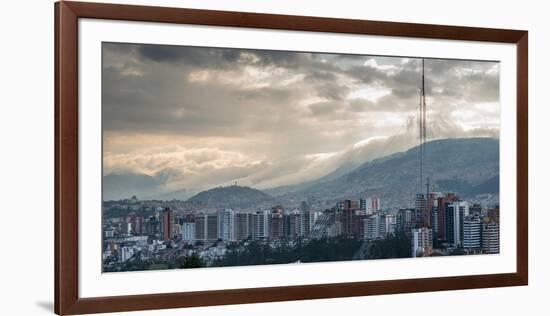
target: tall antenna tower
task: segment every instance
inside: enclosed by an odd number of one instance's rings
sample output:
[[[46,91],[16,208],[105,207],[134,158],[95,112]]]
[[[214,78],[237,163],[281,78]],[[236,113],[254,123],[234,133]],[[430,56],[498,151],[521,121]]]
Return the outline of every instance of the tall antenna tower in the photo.
[[[422,75],[420,96],[419,115],[419,136],[420,146],[419,150],[420,160],[420,192],[422,191],[423,185],[423,168],[425,151],[424,149],[424,145],[426,141],[426,127],[427,123],[426,110],[425,85],[425,75],[424,71],[425,61],[423,57],[422,62]]]
[[[425,145],[427,137],[427,115],[425,91],[425,61],[423,57],[422,62],[422,75],[420,95],[419,114],[419,140],[420,144],[419,148],[420,164],[419,168],[420,178],[420,183],[419,192],[422,192],[424,187],[424,171],[423,171],[425,159]],[[422,224],[425,228],[430,226],[430,190],[429,178],[426,178],[426,193],[425,197],[421,201],[422,220]]]

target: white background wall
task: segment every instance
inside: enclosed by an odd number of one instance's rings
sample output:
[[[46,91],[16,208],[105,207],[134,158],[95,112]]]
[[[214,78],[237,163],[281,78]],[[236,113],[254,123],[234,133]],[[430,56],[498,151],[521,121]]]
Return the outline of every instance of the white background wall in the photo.
[[[244,0],[222,1],[207,0],[123,1],[112,0],[111,2],[160,5],[212,9],[381,20],[522,29],[529,30],[530,129],[529,149],[530,179],[530,286],[524,287],[383,296],[199,308],[129,313],[129,315],[292,315],[299,314],[334,315],[346,313],[414,314],[441,315],[490,314],[494,315],[543,314],[549,312],[546,300],[550,289],[549,256],[547,232],[550,222],[547,179],[549,180],[547,138],[549,131],[548,73],[550,69],[550,23],[544,1],[406,1],[350,1]],[[49,0],[5,1],[0,12],[0,187],[0,234],[1,238],[0,273],[0,315],[47,315],[53,313],[53,52],[53,2]]]

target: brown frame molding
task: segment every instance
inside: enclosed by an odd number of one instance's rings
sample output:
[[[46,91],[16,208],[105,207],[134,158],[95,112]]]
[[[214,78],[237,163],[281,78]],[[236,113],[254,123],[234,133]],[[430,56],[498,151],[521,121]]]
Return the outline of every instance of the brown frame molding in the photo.
[[[205,10],[62,1],[55,3],[55,312],[61,315],[218,305],[328,298],[433,291],[528,285],[528,35],[528,31],[358,20]],[[78,24],[79,18],[86,18],[206,25],[219,26],[343,33],[406,37],[511,43],[517,45],[517,272],[513,273],[470,276],[429,278],[313,285],[157,294],[86,298],[79,298],[78,291]]]

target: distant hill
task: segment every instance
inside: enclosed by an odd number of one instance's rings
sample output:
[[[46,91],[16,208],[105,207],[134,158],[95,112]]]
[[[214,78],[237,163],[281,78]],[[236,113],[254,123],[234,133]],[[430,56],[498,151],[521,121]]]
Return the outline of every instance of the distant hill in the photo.
[[[426,188],[420,188],[419,167],[419,147],[415,147],[404,152],[395,154],[368,162],[343,175],[333,178],[325,179],[321,178],[310,186],[276,196],[283,201],[294,202],[312,197],[323,200],[346,198],[356,198],[366,195],[375,194],[381,198],[385,206],[397,207],[411,205],[416,192],[425,192]],[[445,139],[431,141],[425,144],[424,177],[430,177],[431,191],[450,191],[455,192],[464,197],[474,197],[481,194],[489,194],[498,196],[499,184],[499,141],[494,138],[465,138],[463,139]],[[273,188],[270,192],[278,192]]]
[[[274,198],[259,190],[244,186],[233,185],[231,186],[214,188],[206,191],[203,191],[188,199],[187,202],[198,204],[205,204],[211,207],[221,207],[244,208],[252,207],[275,202]]]

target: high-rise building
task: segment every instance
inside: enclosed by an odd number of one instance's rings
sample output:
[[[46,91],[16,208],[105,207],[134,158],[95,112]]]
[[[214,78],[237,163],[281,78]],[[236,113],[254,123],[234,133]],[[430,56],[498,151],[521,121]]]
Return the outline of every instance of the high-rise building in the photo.
[[[196,223],[194,222],[183,222],[181,225],[181,235],[182,241],[189,242],[194,242],[196,238]]]
[[[252,214],[247,212],[235,212],[235,239],[238,241],[244,240],[252,236]]]
[[[131,225],[131,233],[134,235],[142,235],[144,232],[143,221],[144,223],[143,217],[138,215],[132,212],[127,220]]]
[[[499,253],[499,223],[496,221],[488,218],[482,222],[481,227],[481,237],[482,249],[484,253],[495,254]]]
[[[209,241],[214,241],[218,240],[219,237],[218,232],[218,215],[216,214],[207,214],[206,217],[206,240]]]
[[[160,232],[160,228],[161,224],[157,217],[153,216],[151,216],[145,223],[145,233],[148,235],[155,236],[159,236]]]
[[[218,238],[224,241],[235,241],[235,214],[233,210],[226,208],[218,211],[218,218],[217,222],[218,226]]]
[[[379,234],[381,238],[385,238],[389,235],[391,235],[395,234],[396,226],[396,216],[393,214],[386,214],[380,216],[380,225]]]
[[[173,222],[173,213],[169,208],[165,208],[162,213],[162,237],[164,241],[166,241],[170,240],[172,236]]]
[[[375,214],[367,217],[363,220],[364,226],[364,239],[370,240],[379,239],[380,237],[380,214]]]
[[[132,229],[133,225],[132,222],[126,221],[124,222],[123,222],[121,226],[122,226],[122,233],[127,236],[130,236],[132,233]]]
[[[380,199],[376,196],[372,196],[371,199],[371,204],[372,212],[375,213],[380,211],[381,210],[381,206]]]
[[[269,237],[269,230],[270,217],[271,213],[268,209],[263,211],[259,211],[253,214],[252,215],[252,238],[257,240],[258,239],[265,239]]]
[[[282,212],[275,211],[271,213],[270,220],[270,225],[269,238],[273,240],[283,239],[284,237],[284,217]]]
[[[447,215],[446,211],[447,203],[458,201],[457,196],[453,193],[446,193],[435,197],[433,206],[433,210],[434,226],[432,227],[436,236],[437,240],[442,241],[440,242],[446,241],[447,235],[447,225],[446,221]]]
[[[428,201],[427,197],[423,194],[418,193],[416,196],[415,200],[416,220],[417,224],[421,227],[430,227],[429,224],[429,216],[430,216],[428,208]]]
[[[359,201],[359,209],[366,211],[366,215],[370,215],[380,211],[381,209],[380,199],[376,196],[372,196],[367,198],[361,199]]]
[[[349,238],[356,235],[356,232],[354,228],[354,222],[355,212],[354,210],[345,208],[340,215],[341,217],[342,227],[342,231],[343,235]]]
[[[172,237],[177,236],[181,236],[181,226],[178,221],[172,225]]]
[[[432,228],[432,232],[436,235],[439,227],[438,218],[439,211],[438,207],[438,199],[444,197],[443,192],[429,192],[428,196],[427,205],[427,209],[428,211],[425,224],[430,228]]]
[[[436,236],[437,240],[442,241],[446,241],[446,207],[447,199],[444,195],[443,197],[439,197],[435,200],[433,208],[434,210],[434,216],[435,220],[433,221],[438,224],[434,229]]]
[[[344,200],[343,203],[343,210],[353,210],[358,208],[358,204],[357,201],[348,200]]]
[[[421,257],[430,256],[433,251],[433,233],[432,229],[425,227],[420,228],[412,229],[411,234],[411,253],[412,257]]]
[[[469,215],[469,209],[467,201],[457,201],[455,202],[447,203],[446,210],[446,241],[451,244],[458,247],[462,245],[463,237],[462,233],[463,231],[463,223],[464,217]]]
[[[308,211],[302,211],[301,214],[301,232],[303,236],[308,236],[311,230],[315,223],[317,215],[317,213],[310,210],[306,210]]]
[[[326,229],[326,236],[329,237],[336,237],[341,235],[342,233],[342,223],[339,221],[335,221],[327,226]]]
[[[290,212],[284,216],[285,222],[284,226],[285,230],[285,237],[293,239],[302,236],[302,226],[301,215],[300,211],[296,210]]]
[[[396,228],[399,232],[409,234],[414,226],[416,221],[415,216],[415,210],[413,209],[400,209],[397,214],[396,217]]]
[[[365,234],[364,227],[364,220],[367,218],[366,211],[361,210],[357,210],[354,214],[353,219],[353,228],[352,226],[353,232],[353,236],[360,239],[364,239],[364,232]]]
[[[362,210],[367,211],[367,200],[366,198],[362,198],[360,199],[359,200],[359,209]]]
[[[469,215],[464,217],[463,224],[463,241],[462,246],[468,253],[478,251],[481,247],[481,218],[477,215]]]
[[[196,240],[205,241],[207,240],[207,215],[205,214],[199,214],[195,216],[195,236]]]

